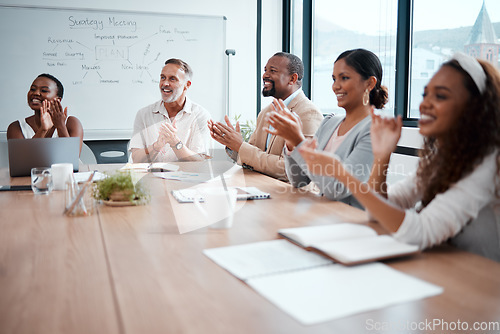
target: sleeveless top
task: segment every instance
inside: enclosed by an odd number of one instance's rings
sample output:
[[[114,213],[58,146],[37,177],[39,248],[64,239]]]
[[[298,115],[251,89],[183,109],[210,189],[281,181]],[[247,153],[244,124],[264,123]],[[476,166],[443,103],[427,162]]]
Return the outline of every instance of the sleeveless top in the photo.
[[[25,118],[23,118],[18,120],[23,136],[28,139],[32,138],[35,134],[35,133],[32,127],[27,123]],[[56,128],[55,130],[52,137],[58,137],[57,130]]]

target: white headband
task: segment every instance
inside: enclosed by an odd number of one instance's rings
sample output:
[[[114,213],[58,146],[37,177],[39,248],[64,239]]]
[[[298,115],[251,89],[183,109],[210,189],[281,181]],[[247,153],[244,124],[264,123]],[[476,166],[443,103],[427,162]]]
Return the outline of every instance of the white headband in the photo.
[[[480,93],[483,94],[486,87],[486,82],[487,78],[485,73],[482,67],[478,61],[474,58],[458,51],[453,57],[460,65],[464,71],[466,71],[471,77],[478,88]]]

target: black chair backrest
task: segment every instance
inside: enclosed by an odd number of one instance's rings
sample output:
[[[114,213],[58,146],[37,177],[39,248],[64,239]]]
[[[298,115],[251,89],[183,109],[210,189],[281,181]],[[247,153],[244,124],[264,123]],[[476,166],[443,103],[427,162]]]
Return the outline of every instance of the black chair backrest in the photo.
[[[90,148],[94,154],[98,164],[119,163],[128,163],[128,144],[129,140],[86,140],[85,142]]]

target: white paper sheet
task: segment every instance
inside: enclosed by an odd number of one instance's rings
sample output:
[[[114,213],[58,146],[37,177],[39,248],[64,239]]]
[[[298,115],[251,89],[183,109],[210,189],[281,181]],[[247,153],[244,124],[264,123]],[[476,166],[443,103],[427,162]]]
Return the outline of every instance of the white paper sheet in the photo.
[[[197,183],[201,183],[210,181],[214,179],[213,175],[209,173],[204,173],[188,172],[178,171],[176,172],[157,172],[153,173],[153,176],[169,180],[173,180],[177,181]],[[226,180],[229,176],[224,175],[224,177]],[[218,179],[221,176],[217,176]]]
[[[86,182],[90,176],[92,172],[88,171],[89,172],[77,172],[73,174],[74,176],[75,181],[79,183],[80,182]],[[100,172],[95,172],[94,176],[92,180],[95,181],[99,181],[104,179],[108,176],[107,175]]]
[[[442,293],[442,288],[405,274],[391,268],[381,263],[372,263],[351,267],[346,267],[339,264],[335,264],[304,270],[278,274],[249,279],[246,283],[271,302],[298,321],[306,326],[343,317],[370,310],[378,309],[395,304],[421,299]]]
[[[240,279],[245,280],[263,275],[268,275],[293,270],[297,270],[331,264],[334,262],[322,256],[312,252],[309,252],[285,240],[272,240],[254,243],[232,246],[208,249],[202,252],[219,265]]]
[[[188,172],[184,171],[164,172],[156,172],[152,174],[156,177],[185,182],[199,183],[210,182],[219,182],[222,176],[225,180],[230,178],[236,173],[242,169],[240,165],[232,165],[232,168],[224,169],[223,172],[218,172],[211,169],[211,164],[207,164],[210,170],[209,172]]]
[[[303,249],[285,240],[280,239],[204,250],[204,254],[235,276],[244,281],[272,303],[302,324],[310,325],[396,304],[421,299],[442,293],[442,288],[398,271],[382,263],[373,263],[349,267],[334,263],[329,259]]]
[[[123,170],[133,170],[139,172],[147,172],[151,170],[152,169],[162,169],[166,171],[175,171],[179,170],[179,166],[174,164],[163,162],[155,162],[151,163],[128,163],[120,169]]]

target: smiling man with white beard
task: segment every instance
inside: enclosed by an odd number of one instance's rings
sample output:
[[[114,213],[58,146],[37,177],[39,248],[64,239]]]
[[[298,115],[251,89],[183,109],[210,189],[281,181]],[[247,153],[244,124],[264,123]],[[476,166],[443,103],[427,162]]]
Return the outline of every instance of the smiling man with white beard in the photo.
[[[268,133],[263,129],[270,127],[265,117],[274,111],[271,103],[259,113],[255,130],[248,142],[244,142],[239,127],[238,122],[234,128],[226,116],[226,123],[209,121],[208,126],[213,139],[226,146],[226,150],[231,157],[240,164],[247,166],[252,169],[282,180],[287,180],[283,155],[283,151],[285,140],[278,136]],[[288,53],[278,52],[269,59],[264,69],[263,77],[263,96],[271,96],[277,99],[282,100],[288,111],[300,119],[304,136],[312,137],[324,118],[317,107],[306,97],[301,88],[304,71],[302,61],[297,56]]]
[[[163,162],[183,160],[203,160],[208,152],[207,145],[210,141],[209,132],[205,125],[210,118],[209,112],[199,105],[193,102],[186,96],[188,88],[191,86],[192,70],[188,64],[181,60],[172,58],[166,61],[161,73],[159,86],[162,99],[140,110],[136,116],[133,135],[130,141],[129,149],[131,153],[132,162]]]

